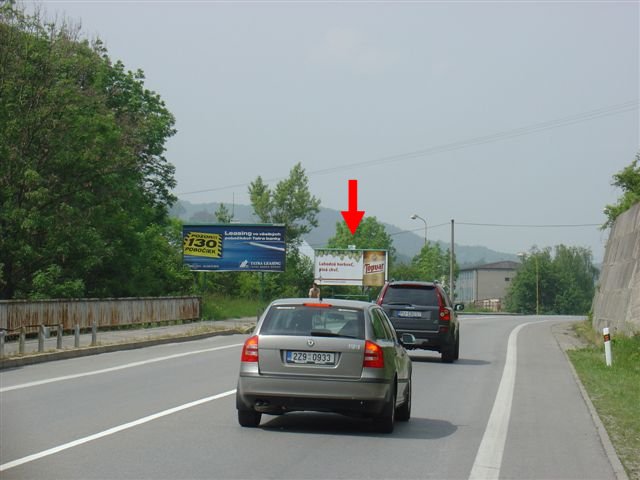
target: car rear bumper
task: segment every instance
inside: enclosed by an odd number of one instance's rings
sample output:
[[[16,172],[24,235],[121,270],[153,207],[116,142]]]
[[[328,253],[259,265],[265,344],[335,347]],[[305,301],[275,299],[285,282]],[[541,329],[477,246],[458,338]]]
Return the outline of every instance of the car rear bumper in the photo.
[[[412,334],[416,339],[415,344],[409,345],[405,345],[405,349],[416,349],[416,348],[440,351],[442,347],[452,343],[451,336],[449,332],[415,330],[395,329],[399,337],[404,333]]]
[[[344,413],[344,414],[373,415],[379,414],[390,397],[392,383],[386,380],[362,381],[319,379],[284,378],[273,376],[241,376],[239,380],[236,398],[237,409],[253,409],[264,413],[279,414],[289,411],[301,411],[305,410]]]

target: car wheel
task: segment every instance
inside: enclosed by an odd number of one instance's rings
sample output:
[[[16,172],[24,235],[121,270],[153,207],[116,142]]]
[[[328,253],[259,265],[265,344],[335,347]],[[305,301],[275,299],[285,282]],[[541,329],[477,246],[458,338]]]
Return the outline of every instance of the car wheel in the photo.
[[[391,396],[390,400],[384,407],[382,412],[380,416],[374,418],[374,425],[377,431],[384,433],[392,433],[394,428],[395,418],[395,408],[396,392],[394,391]]]
[[[409,380],[404,403],[398,408],[396,414],[396,418],[400,421],[409,421],[411,414],[411,407],[412,387],[412,383],[410,378]]]
[[[455,344],[450,344],[443,346],[443,347],[441,351],[441,359],[442,363],[452,363],[455,359]]]
[[[238,421],[241,426],[246,427],[257,427],[260,423],[262,414],[253,410],[238,410]]]

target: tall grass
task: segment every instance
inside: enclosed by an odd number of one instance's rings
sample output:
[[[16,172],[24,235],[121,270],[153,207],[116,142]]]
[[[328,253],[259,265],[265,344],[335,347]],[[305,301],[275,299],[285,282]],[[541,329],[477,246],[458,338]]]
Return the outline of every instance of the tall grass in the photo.
[[[580,325],[576,331],[584,330],[591,344],[586,348],[569,351],[569,356],[600,417],[604,424],[619,457],[631,479],[640,480],[640,336],[612,338],[612,367],[607,367],[605,363],[604,348],[599,335],[592,335],[593,330]]]
[[[266,305],[258,299],[239,298],[215,294],[207,294],[203,297],[202,310],[202,320],[223,320],[236,318],[255,317],[265,309]]]

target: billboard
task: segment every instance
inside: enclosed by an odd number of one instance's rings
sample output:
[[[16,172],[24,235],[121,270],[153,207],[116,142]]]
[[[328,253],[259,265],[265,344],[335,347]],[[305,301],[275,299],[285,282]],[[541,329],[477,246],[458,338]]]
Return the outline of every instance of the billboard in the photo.
[[[315,250],[314,271],[315,281],[320,285],[341,285],[364,286],[382,286],[388,277],[387,250],[352,250],[325,249]]]
[[[194,271],[247,271],[280,272],[285,271],[285,259],[286,255],[285,240],[285,225],[257,224],[217,224],[213,225],[183,225],[183,263]]]

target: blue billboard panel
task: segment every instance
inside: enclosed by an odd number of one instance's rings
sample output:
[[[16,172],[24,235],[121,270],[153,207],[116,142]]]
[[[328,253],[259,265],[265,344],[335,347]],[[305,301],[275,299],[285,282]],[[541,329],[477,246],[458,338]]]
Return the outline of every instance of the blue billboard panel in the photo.
[[[285,259],[286,255],[285,240],[285,225],[235,224],[221,224],[219,225],[183,225],[183,254],[184,264],[194,271],[246,271],[281,272],[285,270]]]

